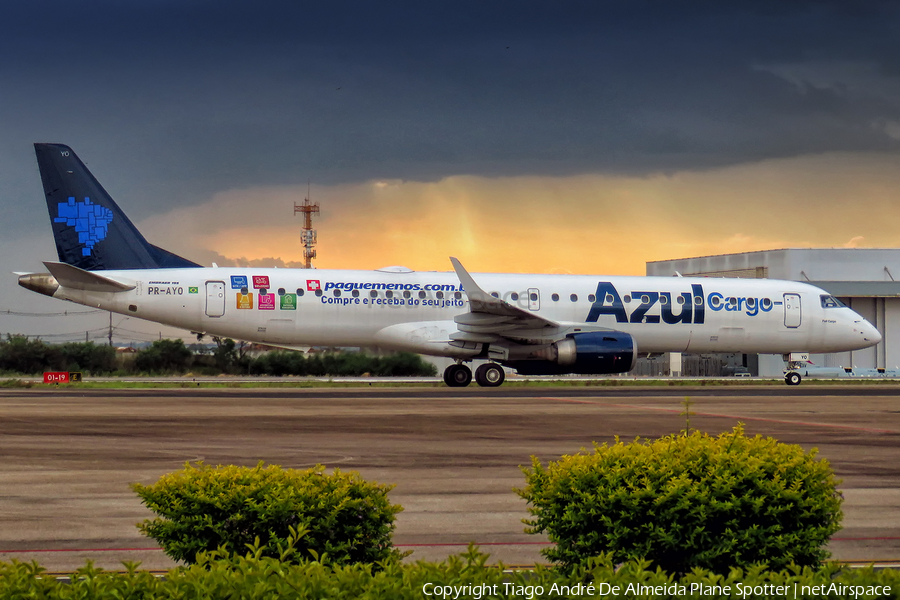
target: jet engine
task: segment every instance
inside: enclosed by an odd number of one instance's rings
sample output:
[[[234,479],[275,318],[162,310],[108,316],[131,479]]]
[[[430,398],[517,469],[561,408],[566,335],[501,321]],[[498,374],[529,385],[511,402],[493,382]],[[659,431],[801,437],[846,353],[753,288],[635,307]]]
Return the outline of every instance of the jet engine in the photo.
[[[515,360],[504,363],[525,375],[544,375],[574,373],[583,374],[608,374],[628,372],[634,367],[638,352],[636,343],[632,336],[626,333],[614,331],[589,332],[570,334],[564,339],[554,343],[535,355],[536,360]]]

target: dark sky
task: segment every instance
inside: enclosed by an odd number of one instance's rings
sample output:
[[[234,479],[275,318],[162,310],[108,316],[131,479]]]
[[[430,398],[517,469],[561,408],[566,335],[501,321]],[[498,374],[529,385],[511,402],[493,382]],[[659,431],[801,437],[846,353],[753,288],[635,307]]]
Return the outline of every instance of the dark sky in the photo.
[[[55,258],[31,143],[58,142],[71,145],[102,182],[136,222],[180,207],[200,205],[222,191],[268,186],[349,184],[377,179],[431,182],[454,176],[498,177],[600,175],[643,177],[834,152],[897,153],[900,144],[900,4],[894,2],[640,1],[492,2],[236,1],[41,0],[4,3],[0,14],[0,235],[7,240],[4,255]],[[35,258],[9,269],[39,268]]]

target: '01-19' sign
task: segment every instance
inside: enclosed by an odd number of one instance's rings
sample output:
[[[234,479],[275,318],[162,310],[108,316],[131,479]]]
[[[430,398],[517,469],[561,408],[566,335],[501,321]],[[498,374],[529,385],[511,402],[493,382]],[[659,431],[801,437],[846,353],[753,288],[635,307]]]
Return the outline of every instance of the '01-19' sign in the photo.
[[[74,382],[78,382],[82,381],[82,372],[45,372],[43,375],[43,382],[47,384],[54,384]]]

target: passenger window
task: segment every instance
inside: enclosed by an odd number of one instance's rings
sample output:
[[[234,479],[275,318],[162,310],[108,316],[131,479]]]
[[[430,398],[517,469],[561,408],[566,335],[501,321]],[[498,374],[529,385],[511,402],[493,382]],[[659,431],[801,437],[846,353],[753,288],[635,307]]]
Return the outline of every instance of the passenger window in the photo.
[[[558,302],[560,298],[558,294],[557,293],[553,293],[551,296],[552,301],[557,302]]]
[[[518,301],[519,297],[518,293],[512,292],[514,293],[511,293],[510,297],[512,301]]]
[[[530,301],[537,301],[538,299],[538,294],[536,293],[531,293],[530,296]]]
[[[418,297],[421,299],[425,299],[426,297],[426,292],[424,291],[419,291],[418,293]]]
[[[297,296],[300,297],[304,295],[305,291],[304,289],[300,288],[299,287],[296,291]]]
[[[391,298],[393,297],[393,293],[391,290],[387,290],[389,291],[386,291],[385,296],[387,298]]]
[[[597,297],[593,294],[590,294],[588,297],[588,301],[592,303],[595,302],[596,298]]]
[[[573,302],[577,302],[578,298],[577,294],[571,294],[570,296],[570,300]]]
[[[279,288],[277,293],[278,293],[279,296],[284,296],[285,294],[286,293],[284,288]]]
[[[319,289],[318,288],[315,292],[315,295],[319,297],[321,297],[323,294],[323,290]]]
[[[352,291],[352,295],[354,298],[359,297],[359,291],[355,289],[353,290]]]
[[[409,292],[408,290],[403,292],[403,297],[407,299],[409,299],[411,296],[410,290]]]
[[[370,297],[373,298],[377,298],[378,294],[377,290],[371,290],[370,293]]]
[[[438,299],[442,299],[444,298],[444,294],[442,291],[438,291],[437,293],[436,291],[436,298]]]
[[[462,298],[462,293],[460,292],[455,292],[454,294],[454,298],[458,300]]]
[[[334,297],[340,297],[341,295],[341,290],[339,289],[334,289],[333,292]]]
[[[495,298],[499,298],[499,293],[497,292],[491,292],[490,295]]]

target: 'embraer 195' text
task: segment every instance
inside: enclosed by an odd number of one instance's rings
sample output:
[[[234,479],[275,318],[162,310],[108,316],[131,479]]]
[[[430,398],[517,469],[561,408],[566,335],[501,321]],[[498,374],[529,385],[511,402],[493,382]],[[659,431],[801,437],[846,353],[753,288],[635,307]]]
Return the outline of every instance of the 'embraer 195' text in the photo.
[[[741,312],[751,317],[771,311],[775,302],[768,298],[726,296],[718,292],[705,293],[701,284],[691,284],[691,290],[679,293],[635,290],[624,296],[625,301],[611,282],[600,282],[597,287],[596,296],[586,320],[588,322],[597,322],[601,315],[613,315],[618,323],[647,323],[688,324],[693,323],[704,324],[707,308],[712,311]],[[637,306],[630,310],[626,309],[626,304],[633,307],[636,302]]]

